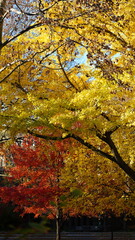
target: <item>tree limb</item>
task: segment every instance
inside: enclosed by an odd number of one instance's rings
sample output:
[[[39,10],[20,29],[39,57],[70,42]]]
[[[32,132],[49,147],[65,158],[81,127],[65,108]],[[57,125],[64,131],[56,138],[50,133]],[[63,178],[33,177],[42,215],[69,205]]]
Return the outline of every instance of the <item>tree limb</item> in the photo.
[[[67,74],[63,66],[62,65],[61,60],[59,54],[57,55],[60,66],[63,73],[68,83],[69,83],[71,87],[73,87],[76,91],[77,93],[79,91],[77,87],[72,83],[67,75]]]
[[[30,61],[26,60],[21,60],[21,63],[14,68],[11,72],[2,79],[1,78],[0,83],[4,82],[9,76],[10,78],[10,74],[11,76],[13,72],[21,66]]]
[[[76,135],[71,133],[70,135],[70,133],[68,134],[64,137],[60,136],[62,137],[57,137],[56,135],[56,137],[44,135],[39,134],[34,132],[30,130],[28,130],[28,133],[36,137],[37,137],[48,140],[63,140],[68,138],[72,138],[76,140],[81,143],[81,144],[85,146],[89,149],[90,149],[94,152],[95,152],[99,155],[111,160],[111,161],[116,162],[115,158],[112,156],[106,153],[95,147],[86,141],[84,140],[80,137]]]
[[[43,24],[44,23],[41,22],[37,23],[28,27],[21,31],[19,33],[12,37],[8,39],[4,42],[0,44],[0,49],[1,49],[9,43],[14,40],[18,37],[27,32],[30,31],[30,30],[43,25]]]
[[[4,16],[5,10],[6,0],[0,0],[0,47],[2,44],[2,39],[3,25]]]

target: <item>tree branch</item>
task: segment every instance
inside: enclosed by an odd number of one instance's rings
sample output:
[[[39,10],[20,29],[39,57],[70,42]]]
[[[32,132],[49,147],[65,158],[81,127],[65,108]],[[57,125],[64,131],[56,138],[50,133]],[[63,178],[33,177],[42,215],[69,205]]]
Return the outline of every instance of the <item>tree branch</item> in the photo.
[[[5,10],[6,0],[0,0],[0,47],[2,44],[2,39],[3,25],[4,16]]]
[[[11,76],[13,72],[21,66],[26,63],[30,61],[28,60],[21,60],[21,63],[15,67],[12,71],[1,80],[0,79],[0,83],[4,82],[9,76],[10,78],[10,74]]]
[[[20,11],[22,13],[29,16],[33,16],[40,15],[42,13],[44,13],[53,7],[57,2],[54,2],[51,6],[47,7],[49,8],[41,9],[42,4],[40,0],[39,3],[39,12],[32,13],[23,11],[22,9],[17,2],[17,0],[14,0],[17,7]]]
[[[115,161],[120,168],[130,177],[135,181],[135,172],[128,164],[123,161],[123,159],[120,154],[116,146],[111,137],[111,134],[115,131],[111,132],[113,131],[108,131],[103,135],[105,136],[101,136],[100,134],[100,137],[97,133],[97,136],[105,142],[107,143],[107,144],[110,148],[114,155]],[[116,129],[119,127],[114,128]]]
[[[63,140],[67,138],[71,138],[72,136],[73,135],[69,134],[68,135],[64,137],[60,136],[62,137],[54,136],[52,136],[42,135],[34,132],[30,130],[28,130],[28,133],[33,136],[47,140]]]
[[[48,140],[63,140],[68,138],[72,138],[76,140],[81,143],[81,144],[85,146],[89,149],[90,149],[95,152],[99,155],[111,160],[111,161],[116,162],[114,157],[106,153],[95,147],[86,141],[84,140],[80,137],[76,135],[71,133],[70,135],[70,133],[68,134],[64,137],[60,136],[62,137],[56,137],[44,135],[39,134],[34,132],[30,130],[28,130],[28,133],[36,137],[37,137]]]
[[[57,55],[60,66],[63,73],[67,81],[70,85],[72,87],[76,90],[77,93],[79,91],[76,87],[70,80],[67,75],[66,71],[65,71],[63,66],[62,65],[61,60],[59,54]]]
[[[122,45],[123,47],[127,46],[127,42],[121,37],[116,35],[116,34],[105,28],[104,28],[97,26],[91,24],[92,27],[102,32],[102,31],[107,33],[111,36],[116,38],[115,39],[119,41]]]
[[[106,153],[99,149],[95,147],[91,144],[79,137],[79,136],[72,134],[71,137],[79,142],[83,145],[87,147],[88,149],[92,149],[91,150],[99,155],[111,160],[112,162],[116,162],[115,158],[111,155],[107,153]]]
[[[38,23],[37,23],[28,27],[21,31],[19,33],[12,37],[8,39],[4,42],[0,44],[0,49],[1,49],[9,43],[14,40],[18,37],[27,32],[30,31],[30,30],[43,25],[44,24],[40,22]]]

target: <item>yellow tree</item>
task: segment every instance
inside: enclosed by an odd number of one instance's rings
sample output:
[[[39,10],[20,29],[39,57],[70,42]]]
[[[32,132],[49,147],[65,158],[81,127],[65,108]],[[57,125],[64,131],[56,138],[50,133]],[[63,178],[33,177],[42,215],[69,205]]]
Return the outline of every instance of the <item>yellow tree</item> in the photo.
[[[15,1],[16,8],[9,13],[18,11],[16,19],[20,22],[17,26],[17,30],[13,25],[13,31],[7,31],[12,24],[5,21],[9,27],[4,29],[6,33],[2,45],[0,60],[1,60],[1,104],[0,127],[3,135],[2,141],[7,133],[9,137],[17,138],[18,134],[28,133],[40,138],[47,139],[57,140],[68,138],[72,138],[97,154],[109,160],[117,165],[135,182],[134,157],[134,140],[135,136],[134,125],[135,127],[134,114],[135,83],[134,75],[135,71],[134,56],[135,47],[134,34],[134,0],[129,0],[128,2],[115,0],[109,1],[61,1],[26,1],[26,6],[23,1]],[[20,15],[25,16],[27,24],[25,26],[21,24]],[[29,3],[31,11],[27,12]]]
[[[115,214],[117,216],[130,216],[135,214],[134,210],[135,208],[134,202],[135,196],[134,187],[135,187],[131,180],[126,175],[116,164],[106,161],[103,157],[99,157],[94,153],[86,148],[82,148],[80,144],[80,148],[76,149],[73,148],[68,155],[65,161],[65,167],[62,172],[61,178],[61,182],[65,187],[65,185],[70,189],[70,193],[68,194],[66,199],[67,203],[65,206],[65,210],[69,209],[69,212],[74,215],[76,214],[81,215],[93,216],[97,216],[97,217],[106,215],[111,216]]]

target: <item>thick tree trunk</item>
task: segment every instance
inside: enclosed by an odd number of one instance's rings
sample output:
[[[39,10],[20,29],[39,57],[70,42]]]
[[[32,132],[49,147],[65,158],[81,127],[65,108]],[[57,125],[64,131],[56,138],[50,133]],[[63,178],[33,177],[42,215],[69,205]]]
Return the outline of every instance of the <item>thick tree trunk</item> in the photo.
[[[106,138],[106,142],[110,147],[113,153],[116,160],[117,161],[115,161],[117,165],[118,163],[118,165],[131,179],[135,181],[135,170],[131,168],[128,164],[124,162],[119,152],[118,151],[117,147],[116,146],[111,137],[112,136],[107,136]]]
[[[3,27],[3,23],[5,10],[6,0],[0,0],[0,46],[2,43],[2,39]]]
[[[106,143],[107,143],[111,150],[113,154],[112,159],[110,158],[110,154],[108,158],[107,155],[105,157],[116,163],[134,182],[135,180],[135,170],[130,167],[123,159],[118,150],[117,147],[111,137],[111,134],[114,132],[109,131],[111,132],[107,132],[103,135],[102,135],[99,133],[97,133],[97,135],[100,139]]]
[[[60,226],[60,222],[58,216],[56,219],[56,240],[60,240],[61,238]]]
[[[61,240],[61,233],[62,219],[62,209],[58,208],[57,212],[56,221],[56,240]]]

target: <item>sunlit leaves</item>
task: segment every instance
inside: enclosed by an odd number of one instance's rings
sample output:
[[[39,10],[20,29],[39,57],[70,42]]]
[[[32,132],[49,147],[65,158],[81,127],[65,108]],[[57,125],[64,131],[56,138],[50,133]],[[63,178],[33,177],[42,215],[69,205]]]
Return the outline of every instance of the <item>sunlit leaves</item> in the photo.
[[[2,201],[7,202],[11,201],[17,205],[17,210],[20,210],[23,214],[28,213],[34,213],[36,217],[39,215],[46,214],[47,216],[55,218],[58,207],[58,201],[59,197],[63,195],[67,190],[66,185],[65,188],[60,184],[61,169],[64,167],[64,156],[67,150],[66,147],[67,143],[64,144],[59,142],[54,143],[52,142],[44,142],[38,141],[34,138],[26,137],[23,141],[20,146],[15,144],[10,147],[9,155],[7,156],[11,161],[11,165],[5,169],[8,175],[7,180],[7,187],[1,187],[1,197]],[[54,202],[56,204],[51,204]]]
[[[76,189],[80,189],[80,191],[76,198],[69,199],[69,205],[67,205],[72,212],[72,208],[76,212],[82,214],[91,216],[101,214],[107,213],[108,214],[112,212],[119,216],[122,212],[128,215],[133,214],[134,216],[134,184],[119,170],[117,166],[102,158],[98,157],[90,151],[84,148],[78,147],[77,151],[72,150],[72,155],[69,155],[67,161],[66,159],[65,168],[62,172],[62,179],[65,184],[69,187],[72,193],[76,192]]]
[[[23,10],[27,21],[23,21],[23,29],[20,24],[16,30],[13,26],[13,32],[9,31],[9,40],[13,35],[16,36],[1,49],[1,81],[1,113],[0,117],[1,121],[1,129],[8,129],[12,136],[16,136],[30,131],[46,135],[62,138],[69,136],[75,139],[74,134],[78,135],[82,140],[84,146],[86,142],[94,145],[95,151],[103,155],[116,162],[117,158],[107,137],[110,135],[119,154],[125,162],[129,164],[133,154],[131,150],[134,145],[134,116],[135,80],[134,76],[135,72],[134,57],[134,4],[132,0],[127,2],[123,1],[111,1],[111,5],[106,1],[64,1],[45,1],[41,5],[37,0],[34,4],[21,1],[19,3]],[[32,12],[36,11],[38,14],[31,17],[27,13],[29,5]],[[29,28],[17,36],[15,34],[25,28]],[[20,21],[19,15],[14,17]],[[6,36],[8,28],[5,25]],[[130,151],[127,150],[130,144]],[[128,151],[129,156],[125,155]]]

